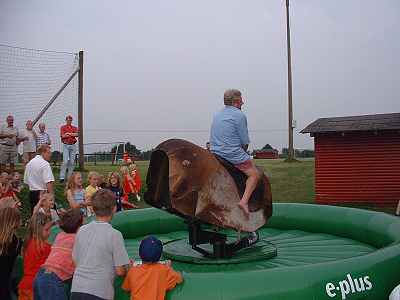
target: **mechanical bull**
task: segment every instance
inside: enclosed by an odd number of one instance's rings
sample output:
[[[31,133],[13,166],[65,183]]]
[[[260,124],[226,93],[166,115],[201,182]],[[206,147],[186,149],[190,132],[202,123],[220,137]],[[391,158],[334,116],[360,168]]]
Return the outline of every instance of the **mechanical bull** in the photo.
[[[265,224],[268,219],[272,214],[272,199],[270,183],[266,175],[263,175],[249,202],[250,216],[246,216],[238,205],[244,191],[246,182],[246,175],[225,160],[198,146],[185,140],[171,139],[162,143],[153,151],[147,176],[147,191],[145,195],[145,201],[152,206],[169,212],[185,219],[189,226],[189,239],[192,247],[205,255],[213,256],[198,249],[197,245],[208,242],[214,245],[214,256],[231,256],[237,249],[230,250],[222,246],[222,252],[228,252],[217,255],[214,242],[219,241],[225,245],[226,239],[223,234],[201,230],[201,224],[211,224],[221,228],[229,228],[237,231],[254,232]],[[250,243],[246,240],[242,244],[241,248],[248,247]]]

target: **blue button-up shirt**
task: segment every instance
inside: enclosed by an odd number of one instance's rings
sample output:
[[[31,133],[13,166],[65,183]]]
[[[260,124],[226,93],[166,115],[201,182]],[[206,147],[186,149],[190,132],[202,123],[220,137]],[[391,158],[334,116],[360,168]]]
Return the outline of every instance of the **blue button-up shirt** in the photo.
[[[210,141],[211,151],[234,164],[238,164],[250,159],[249,155],[242,147],[242,145],[250,144],[247,125],[247,119],[244,113],[238,108],[231,106],[225,106],[225,108],[215,114],[211,128]]]

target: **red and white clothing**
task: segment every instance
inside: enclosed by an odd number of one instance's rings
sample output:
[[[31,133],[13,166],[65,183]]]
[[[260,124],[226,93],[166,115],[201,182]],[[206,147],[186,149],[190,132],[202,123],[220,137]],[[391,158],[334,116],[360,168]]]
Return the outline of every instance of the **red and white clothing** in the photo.
[[[63,125],[62,127],[61,125],[60,132],[61,140],[63,144],[71,145],[76,143],[78,138],[73,136],[63,137],[66,133],[78,133],[78,127],[71,125]]]

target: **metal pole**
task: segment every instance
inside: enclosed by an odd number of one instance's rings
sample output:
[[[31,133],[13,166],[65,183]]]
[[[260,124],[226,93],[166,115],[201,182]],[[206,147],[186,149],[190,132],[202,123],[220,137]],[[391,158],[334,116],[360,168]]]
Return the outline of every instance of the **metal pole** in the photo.
[[[293,133],[293,117],[292,94],[292,81],[291,58],[291,49],[290,38],[289,5],[289,0],[286,0],[286,20],[287,42],[287,48],[288,70],[288,125],[289,129],[288,136],[289,141],[288,150],[288,159],[289,161],[294,159]]]
[[[50,100],[46,105],[40,112],[37,117],[33,120],[33,126],[37,125],[36,124],[45,113],[50,107],[62,92],[68,85],[69,83],[79,71],[79,69],[76,69],[67,80],[57,92]]]
[[[78,79],[79,83],[78,88],[78,117],[79,137],[79,166],[80,170],[84,170],[84,153],[83,122],[83,65],[84,53],[81,49],[81,51],[79,51],[79,70]]]

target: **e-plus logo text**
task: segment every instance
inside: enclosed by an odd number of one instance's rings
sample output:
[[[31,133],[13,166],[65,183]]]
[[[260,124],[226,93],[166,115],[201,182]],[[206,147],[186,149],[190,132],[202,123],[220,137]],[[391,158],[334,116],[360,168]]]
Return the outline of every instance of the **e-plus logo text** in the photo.
[[[348,295],[355,293],[361,293],[365,291],[371,290],[373,287],[371,280],[369,276],[365,276],[358,278],[352,278],[350,274],[347,274],[346,279],[339,281],[337,285],[330,282],[326,284],[326,292],[328,296],[332,298],[338,296],[336,295],[341,295],[342,300],[345,300]]]

